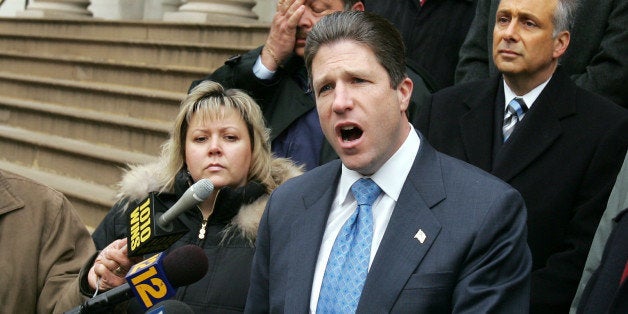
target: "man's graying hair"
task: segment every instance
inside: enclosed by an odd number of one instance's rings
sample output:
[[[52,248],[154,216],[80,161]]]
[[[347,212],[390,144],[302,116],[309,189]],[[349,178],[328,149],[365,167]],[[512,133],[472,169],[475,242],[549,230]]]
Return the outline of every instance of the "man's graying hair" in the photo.
[[[333,13],[322,18],[313,28],[308,35],[304,55],[310,81],[312,70],[312,61],[322,46],[331,44],[345,40],[351,41],[366,46],[372,50],[378,61],[387,71],[393,89],[397,88],[406,76],[405,59],[405,48],[400,34],[396,28],[384,18],[368,12],[356,11],[345,11]]]
[[[561,31],[571,31],[574,23],[576,11],[579,5],[579,0],[557,0],[557,5],[553,17],[553,22],[554,26],[553,35],[554,39]]]

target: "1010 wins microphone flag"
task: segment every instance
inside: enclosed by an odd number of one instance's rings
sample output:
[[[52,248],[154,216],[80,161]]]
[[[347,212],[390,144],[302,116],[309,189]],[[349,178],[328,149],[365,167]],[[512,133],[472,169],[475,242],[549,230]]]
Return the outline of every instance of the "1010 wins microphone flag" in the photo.
[[[164,251],[190,230],[177,219],[177,216],[201,203],[208,198],[213,190],[213,185],[209,179],[202,179],[191,186],[176,202],[169,210],[165,204],[174,202],[174,196],[169,194],[164,194],[150,193],[148,197],[140,202],[138,206],[129,212],[128,220],[129,224],[128,247],[128,256],[139,256],[150,253]]]

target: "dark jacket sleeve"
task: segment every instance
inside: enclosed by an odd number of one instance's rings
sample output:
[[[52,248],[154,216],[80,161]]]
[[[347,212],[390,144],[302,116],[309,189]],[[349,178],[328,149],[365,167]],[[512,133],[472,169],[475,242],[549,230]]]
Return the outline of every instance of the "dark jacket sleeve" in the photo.
[[[188,90],[191,90],[203,81],[208,80],[212,80],[221,84],[226,88],[234,88],[247,89],[252,81],[258,80],[253,73],[253,67],[260,53],[263,46],[261,46],[256,49],[246,52],[246,53],[233,56],[226,60],[224,64],[212,73],[201,79],[193,82]]]
[[[458,313],[466,312],[471,313],[528,313],[530,282],[530,273],[532,265],[531,254],[527,244],[526,210],[524,202],[519,193],[512,189],[500,193],[491,206],[485,217],[477,235],[469,250],[468,257],[459,274],[460,278],[452,296],[453,312]]]
[[[605,208],[628,146],[628,119],[625,115],[619,122],[608,125],[604,136],[602,136],[579,186],[573,209],[573,215],[564,239],[566,249],[552,254],[548,259],[544,267],[532,272],[531,307],[531,312],[535,313],[548,312],[562,312],[568,309],[575,294],[585,263],[590,246],[601,216]]]
[[[628,106],[628,88],[626,88],[626,82],[628,78],[628,35],[628,1],[614,1],[613,7],[607,17],[598,23],[605,25],[601,40],[592,59],[587,61],[586,65],[580,73],[572,73],[571,78],[576,84],[586,89],[603,95],[626,109]],[[579,21],[580,23],[589,25],[589,21]],[[573,57],[573,62],[577,62],[577,57]],[[582,12],[581,15],[586,15],[586,12]],[[586,34],[577,34],[579,35],[586,36]],[[598,5],[596,1],[594,5]]]
[[[499,1],[491,0],[478,0],[475,15],[468,32],[459,52],[459,60],[456,68],[455,79],[455,84],[490,77],[490,67],[493,66],[492,55],[492,32],[495,16],[493,16]]]
[[[244,54],[235,56],[228,59],[224,65],[211,74],[200,80],[194,81],[190,87],[190,91],[204,80],[211,80],[220,83],[226,89],[234,88],[246,91],[258,104],[262,110],[270,128],[271,117],[275,108],[277,93],[286,89],[286,86],[282,86],[282,80],[286,75],[286,71],[280,67],[277,71],[272,79],[267,80],[263,80],[256,77],[253,71],[254,64],[259,56],[263,46],[259,47]]]
[[[96,246],[97,250],[101,250],[114,241],[126,237],[127,233],[126,209],[129,204],[126,200],[120,200],[110,210],[97,227],[92,234],[92,238]]]

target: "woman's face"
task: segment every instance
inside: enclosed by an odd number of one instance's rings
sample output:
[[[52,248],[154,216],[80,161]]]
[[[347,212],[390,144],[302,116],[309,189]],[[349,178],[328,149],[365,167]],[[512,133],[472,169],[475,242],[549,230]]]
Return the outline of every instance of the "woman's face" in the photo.
[[[194,114],[189,124],[185,140],[185,152],[187,168],[195,182],[203,178],[207,178],[211,180],[216,189],[228,186],[236,188],[246,184],[251,163],[252,153],[251,141],[245,122],[238,112],[232,109],[226,109],[224,118],[220,120],[207,119],[203,121],[200,114]]]

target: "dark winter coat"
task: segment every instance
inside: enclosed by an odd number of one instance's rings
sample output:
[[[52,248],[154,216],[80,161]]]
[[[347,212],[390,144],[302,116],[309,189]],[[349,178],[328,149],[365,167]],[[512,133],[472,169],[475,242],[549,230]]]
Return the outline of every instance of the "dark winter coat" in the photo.
[[[249,284],[250,267],[254,251],[254,243],[260,218],[268,198],[266,187],[256,182],[249,182],[245,187],[235,189],[224,188],[219,191],[213,213],[206,223],[204,240],[198,236],[204,219],[199,209],[189,210],[177,218],[191,230],[171,246],[170,250],[188,244],[201,246],[205,252],[209,262],[208,272],[201,280],[188,286],[178,288],[175,298],[189,305],[196,313],[237,313],[243,311]],[[151,191],[158,191],[161,187],[153,185],[155,173],[160,170],[157,163],[151,165],[136,167],[129,171],[121,182],[120,201],[116,203],[92,235],[98,249],[102,249],[116,239],[128,237],[128,208],[135,208]],[[273,177],[278,184],[301,173],[300,169],[284,159],[274,159]],[[174,189],[175,197],[170,197],[170,202],[164,205],[170,207],[185,192],[192,182],[188,174],[182,170],[177,176]],[[141,312],[138,304],[130,303],[128,312]],[[168,199],[167,193],[161,193],[161,200]]]

